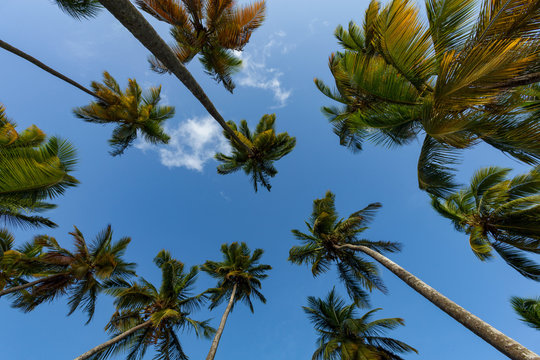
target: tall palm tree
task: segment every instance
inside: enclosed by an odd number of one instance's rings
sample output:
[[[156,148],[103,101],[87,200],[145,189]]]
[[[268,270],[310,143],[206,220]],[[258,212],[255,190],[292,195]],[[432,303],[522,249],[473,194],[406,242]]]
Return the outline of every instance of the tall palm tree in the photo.
[[[331,360],[335,359],[348,360],[402,360],[400,354],[410,352],[418,352],[414,348],[401,341],[384,336],[385,332],[405,324],[402,318],[388,318],[371,320],[374,313],[382,309],[374,309],[358,317],[357,310],[358,306],[356,303],[348,304],[335,293],[335,288],[329,292],[325,299],[308,296],[308,306],[302,308],[314,325],[319,336],[317,341],[318,347],[312,356],[312,360]]]
[[[358,304],[368,305],[368,294],[364,289],[370,290],[377,289],[386,293],[386,288],[380,278],[379,273],[375,264],[360,257],[352,249],[339,247],[343,244],[362,245],[373,249],[379,252],[396,252],[401,250],[401,244],[392,242],[372,241],[365,239],[357,239],[358,235],[365,230],[367,225],[374,215],[376,210],[382,206],[378,203],[373,203],[363,209],[352,214],[347,219],[339,219],[335,206],[335,195],[328,190],[324,198],[314,200],[312,214],[306,225],[309,233],[304,233],[298,230],[292,230],[293,235],[299,240],[303,242],[303,246],[295,246],[290,250],[289,259],[292,263],[300,265],[305,264],[310,264],[312,273],[315,277],[329,270],[332,264],[335,263],[339,274],[339,278],[344,284],[350,297]]]
[[[197,321],[188,316],[200,306],[205,296],[192,296],[191,291],[196,279],[198,271],[198,267],[192,267],[189,272],[185,272],[183,263],[171,257],[169,251],[161,250],[153,261],[162,270],[162,283],[159,289],[144,279],[131,283],[123,281],[110,282],[110,287],[108,292],[116,297],[115,304],[117,309],[111,318],[106,328],[112,336],[112,339],[92,349],[78,357],[74,360],[93,359],[104,359],[112,355],[128,352],[127,359],[142,359],[149,346],[155,345],[156,354],[153,359],[183,360],[188,359],[175,332],[181,329],[193,328],[198,336],[201,332],[206,337],[210,337],[214,330],[208,326],[208,321]]]
[[[357,253],[362,253],[377,261],[397,276],[413,289],[453,318],[508,357],[515,360],[537,360],[539,356],[469,312],[446,297],[400,266],[381,254],[381,251],[396,250],[396,243],[374,242],[358,238],[358,234],[366,229],[366,224],[374,214],[374,210],[381,206],[370,206],[353,214],[347,219],[339,221],[333,232],[321,231],[326,228],[334,228],[325,224],[335,224],[338,217],[334,204],[334,195],[328,191],[325,198],[315,200],[312,218],[307,223],[309,234],[305,234],[293,229],[293,233],[299,240],[304,241],[304,245],[291,248],[289,256],[290,261],[297,264],[312,264],[312,271],[317,272],[328,269],[332,262],[337,263],[339,270],[346,272],[353,281],[347,280],[353,285],[359,281],[369,286],[369,280],[373,278],[376,270],[375,266],[369,263],[372,270],[365,275],[356,269],[356,261],[351,263],[350,258],[357,258]],[[364,259],[358,258],[361,263],[367,263]],[[346,283],[350,294],[351,286]]]
[[[296,144],[296,138],[289,136],[287,132],[276,134],[275,129],[275,114],[270,115],[266,114],[260,120],[253,134],[249,128],[246,120],[242,120],[239,127],[232,121],[227,122],[229,126],[243,143],[248,145],[252,152],[247,152],[244,148],[237,145],[225,130],[223,134],[227,139],[232,148],[232,155],[226,155],[218,152],[215,157],[218,161],[223,162],[217,168],[218,173],[224,175],[243,169],[246,174],[250,175],[255,191],[257,191],[259,183],[270,192],[271,186],[269,182],[269,178],[274,177],[278,172],[273,163],[292,151]]]
[[[16,125],[6,117],[5,108],[0,103],[0,171],[2,175],[0,181],[0,219],[7,223],[22,226],[44,226],[53,227],[57,225],[49,219],[35,214],[48,209],[54,208],[56,205],[48,203],[47,201],[63,194],[67,188],[78,185],[78,180],[71,175],[76,163],[76,157],[75,150],[69,142],[53,137],[46,140],[46,136],[39,128],[34,125],[20,133],[16,131]]]
[[[505,262],[524,276],[540,282],[540,265],[527,258],[526,253],[540,254],[540,165],[528,172],[508,179],[508,174],[512,169],[496,167],[488,167],[477,171],[472,178],[469,186],[440,200],[432,195],[432,206],[441,215],[451,220],[456,229],[469,235],[469,243],[475,255],[482,261],[492,258],[493,250],[500,255]]]
[[[84,107],[77,107],[74,111],[77,116],[87,121],[101,124],[110,123],[118,124],[113,133],[110,142],[114,149],[111,153],[114,156],[119,155],[136,139],[137,131],[143,135],[144,139],[152,143],[168,143],[169,137],[162,128],[162,122],[174,116],[174,107],[159,105],[161,86],[151,88],[143,95],[140,87],[135,79],[129,79],[128,88],[123,93],[116,81],[108,72],[104,72],[104,83],[92,82],[92,90],[85,87],[70,78],[47,66],[40,61],[7,43],[0,40],[0,47],[21,57],[53,75],[94,97],[95,101]],[[83,17],[82,12],[78,10],[78,6],[84,6],[95,3],[95,1],[79,0],[58,1],[63,3],[66,10],[73,4],[73,9],[66,12],[75,14],[81,12],[79,17]]]
[[[112,230],[110,225],[100,232],[92,243],[88,244],[83,235],[77,228],[72,233],[76,251],[69,251],[61,247],[54,238],[47,236],[38,236],[35,240],[36,244],[42,247],[46,251],[39,257],[45,270],[41,273],[33,274],[37,279],[19,286],[10,287],[0,292],[0,296],[11,294],[14,298],[13,305],[27,312],[44,302],[51,301],[64,294],[68,294],[69,316],[81,305],[88,316],[88,323],[92,319],[95,309],[97,296],[105,289],[105,281],[121,281],[135,275],[135,264],[126,262],[122,258],[131,239],[127,237],[122,238],[115,242],[112,241]]]
[[[260,264],[259,261],[264,251],[261,249],[254,250],[252,254],[245,243],[239,244],[234,242],[229,245],[224,243],[221,247],[221,251],[223,255],[223,261],[219,262],[211,261],[206,261],[200,269],[207,273],[218,281],[217,287],[209,290],[211,303],[210,309],[215,308],[227,298],[229,298],[227,306],[223,315],[218,329],[213,340],[209,353],[206,360],[213,360],[215,356],[226,321],[236,302],[241,301],[245,302],[253,313],[252,297],[259,299],[262,303],[266,303],[266,299],[260,291],[261,285],[260,280],[269,276],[265,273],[272,268],[268,265]]]
[[[122,154],[126,148],[130,146],[137,137],[137,132],[141,133],[146,141],[154,144],[159,143],[167,144],[170,138],[165,132],[162,126],[163,121],[174,117],[174,107],[159,105],[161,87],[152,87],[144,94],[135,79],[128,79],[128,86],[124,93],[116,81],[107,71],[103,73],[104,78],[103,83],[92,82],[93,91],[102,99],[83,107],[76,108],[74,112],[76,116],[86,121],[100,124],[113,123],[118,124],[114,131],[109,142],[113,148],[112,155],[116,156]]]
[[[418,163],[418,179],[420,188],[438,196],[445,195],[455,188],[452,172],[461,149],[469,148],[482,141],[528,164],[538,164],[540,160],[540,128],[535,117],[527,116],[528,110],[522,101],[530,98],[527,87],[519,87],[540,81],[538,62],[540,39],[540,0],[484,0],[480,6],[473,0],[427,0],[426,9],[429,22],[426,26],[414,4],[407,0],[393,0],[385,7],[373,0],[366,11],[362,28],[351,21],[347,30],[340,26],[336,30],[335,34],[344,50],[330,56],[329,65],[337,88],[333,90],[318,79],[314,81],[323,94],[343,105],[323,108],[343,144],[354,150],[361,150],[364,139],[391,147],[408,144],[422,135],[424,139]]]
[[[511,303],[516,313],[520,315],[522,321],[531,327],[535,329],[540,330],[540,298],[529,298],[511,297]]]
[[[230,76],[241,67],[242,61],[233,51],[241,51],[248,42],[253,31],[262,25],[265,15],[265,4],[264,0],[240,7],[232,0],[219,1],[213,0],[136,0],[139,7],[159,20],[172,25],[171,33],[175,41],[172,49],[180,61],[185,64],[192,60],[196,55],[200,53],[200,60],[207,73],[214,77],[216,81],[222,82],[226,89],[232,92],[235,86]],[[150,60],[153,69],[161,73],[170,72],[158,59],[154,58]]]

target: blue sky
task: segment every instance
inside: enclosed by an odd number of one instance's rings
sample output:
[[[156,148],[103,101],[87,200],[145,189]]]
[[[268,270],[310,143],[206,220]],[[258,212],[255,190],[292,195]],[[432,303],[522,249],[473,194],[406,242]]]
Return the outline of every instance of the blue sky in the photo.
[[[105,10],[96,19],[81,22],[71,19],[49,1],[33,0],[0,2],[0,38],[27,52],[86,86],[107,70],[125,87],[128,78],[136,78],[143,87],[162,84],[164,102],[176,106],[176,116],[166,124],[173,138],[170,146],[154,148],[140,142],[120,157],[109,157],[107,140],[113,129],[83,122],[72,115],[72,108],[91,102],[89,96],[11,54],[0,51],[1,76],[0,100],[6,107],[7,115],[18,123],[20,130],[35,123],[49,135],[58,135],[71,141],[77,147],[80,160],[76,174],[81,184],[56,201],[60,207],[48,213],[60,226],[55,230],[15,231],[19,243],[41,233],[53,234],[64,246],[72,246],[68,234],[74,224],[90,239],[110,222],[117,237],[132,236],[126,258],[138,263],[138,274],[159,284],[160,275],[151,258],[164,248],[189,266],[220,259],[219,247],[223,242],[244,241],[252,248],[264,248],[263,262],[274,266],[268,279],[262,283],[268,304],[256,304],[254,314],[240,304],[230,316],[215,359],[310,359],[315,347],[316,334],[301,309],[309,295],[323,296],[334,286],[345,295],[333,271],[314,280],[308,268],[294,266],[286,262],[289,248],[296,244],[289,230],[301,229],[311,210],[312,200],[331,190],[336,194],[336,207],[343,217],[375,201],[384,203],[366,238],[403,242],[404,250],[391,258],[464,307],[534,351],[540,352],[538,333],[519,322],[508,302],[510,296],[538,296],[538,284],[526,279],[497,259],[481,264],[470,251],[467,238],[431,210],[427,196],[416,187],[416,165],[420,143],[390,150],[368,144],[363,152],[354,155],[341,146],[319,109],[330,102],[313,85],[314,76],[329,81],[328,55],[339,48],[332,34],[337,25],[361,20],[367,1],[342,0],[338,3],[318,0],[269,0],[266,23],[256,32],[242,55],[246,67],[234,77],[238,86],[233,96],[206,75],[195,60],[188,67],[226,119],[246,119],[253,126],[264,113],[276,113],[278,129],[297,137],[297,149],[277,163],[278,172],[271,192],[254,193],[247,177],[240,173],[227,176],[216,175],[213,151],[225,148],[220,130],[188,91],[175,78],[151,73],[146,59],[148,52]],[[0,299],[2,359],[71,359],[108,338],[103,329],[113,311],[112,300],[104,295],[99,301],[95,318],[87,327],[80,312],[68,317],[65,299],[40,307],[29,315],[10,308],[7,299]],[[404,318],[407,325],[389,334],[418,348],[420,355],[407,355],[406,359],[505,359],[502,355],[418,295],[388,271],[380,269],[390,294],[373,293],[372,306],[383,308],[379,316]],[[528,168],[488,147],[480,146],[465,152],[458,179],[465,183],[477,168],[490,165],[508,166],[522,173]],[[205,357],[211,341],[197,338],[191,333],[182,333],[180,338],[191,360]],[[213,318],[212,324],[217,327],[224,305],[211,312],[203,310],[192,316],[198,319]],[[214,285],[212,279],[201,273],[196,290],[201,291]],[[166,40],[170,40],[166,27],[151,20]]]

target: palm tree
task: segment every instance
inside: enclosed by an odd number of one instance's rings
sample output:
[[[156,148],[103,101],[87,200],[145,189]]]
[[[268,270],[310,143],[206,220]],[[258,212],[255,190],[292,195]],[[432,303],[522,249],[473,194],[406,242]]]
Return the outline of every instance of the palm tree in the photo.
[[[303,242],[303,246],[295,246],[290,250],[289,259],[292,263],[300,265],[305,264],[311,264],[311,272],[315,277],[329,270],[332,264],[336,264],[340,280],[344,283],[349,295],[358,304],[368,305],[368,295],[364,288],[371,290],[376,289],[386,293],[386,289],[380,277],[376,265],[358,256],[355,251],[340,246],[346,244],[366,246],[380,252],[399,252],[402,246],[398,243],[377,241],[372,241],[364,239],[358,240],[356,236],[366,229],[369,222],[373,217],[376,210],[382,206],[378,203],[370,204],[365,208],[352,214],[346,219],[339,219],[335,207],[335,195],[328,190],[323,199],[316,199],[313,203],[312,215],[306,225],[309,233],[304,233],[298,230],[292,230],[293,235],[299,240]]]
[[[252,297],[259,299],[262,303],[266,303],[266,299],[260,291],[261,285],[260,280],[269,276],[264,273],[271,269],[271,266],[262,264],[259,261],[264,251],[260,249],[253,250],[253,255],[245,243],[239,244],[234,241],[231,245],[224,244],[220,247],[223,255],[223,261],[219,262],[211,261],[206,261],[200,268],[218,281],[217,287],[209,290],[211,303],[209,309],[213,309],[223,302],[227,298],[229,298],[228,304],[223,315],[218,329],[213,340],[209,353],[206,360],[213,360],[215,356],[226,321],[236,302],[241,301],[245,302],[253,313]]]
[[[130,283],[123,281],[110,282],[108,292],[116,297],[115,304],[117,309],[106,328],[112,334],[112,339],[92,349],[74,360],[93,359],[104,359],[112,355],[128,352],[127,359],[142,359],[149,346],[153,344],[156,349],[155,359],[183,360],[188,359],[175,332],[181,329],[193,328],[198,336],[200,332],[206,337],[210,337],[214,330],[208,326],[208,321],[196,321],[188,316],[199,307],[204,299],[202,295],[192,296],[191,291],[196,279],[198,271],[198,267],[192,267],[187,274],[184,270],[184,264],[172,257],[168,251],[161,250],[153,261],[162,270],[162,283],[159,289],[147,281],[141,278],[138,282]]]
[[[115,149],[110,153],[114,156],[122,154],[127,147],[137,138],[137,130],[142,134],[145,140],[154,143],[168,143],[169,137],[162,128],[162,122],[174,116],[174,107],[159,105],[161,86],[151,88],[143,95],[140,87],[135,79],[129,79],[128,88],[123,93],[116,81],[108,72],[104,72],[104,83],[91,82],[92,90],[88,89],[75,81],[60,73],[20,50],[0,40],[0,47],[5,49],[21,57],[53,75],[94,97],[96,101],[84,107],[75,108],[74,112],[77,116],[87,121],[101,124],[110,123],[118,123],[109,142]],[[95,2],[86,0],[57,0],[58,4],[63,3],[67,13],[72,14],[80,13],[80,18],[85,11],[79,10],[79,5],[95,4]],[[69,8],[72,3],[73,9]]]
[[[506,178],[511,169],[496,167],[488,167],[477,171],[474,175],[469,186],[440,200],[432,195],[432,206],[441,215],[451,220],[456,229],[469,235],[469,243],[475,255],[482,261],[492,258],[494,249],[505,262],[524,276],[540,282],[540,266],[526,257],[526,253],[540,254],[540,165],[527,173],[510,178]]]
[[[167,23],[172,26],[171,33],[176,42],[172,47],[176,56],[184,64],[192,60],[196,55],[200,53],[200,60],[206,72],[224,85],[226,89],[232,92],[235,86],[230,76],[241,67],[242,61],[233,51],[241,51],[248,42],[253,31],[262,25],[265,15],[265,0],[259,1],[239,8],[234,0],[217,1],[213,0],[136,0],[139,7],[159,20]],[[154,57],[151,61],[153,69],[160,73],[169,72],[168,68]]]
[[[124,93],[117,82],[108,72],[104,72],[104,78],[103,83],[92,82],[93,91],[98,95],[99,100],[84,107],[75,108],[74,112],[76,116],[86,121],[100,124],[113,123],[118,124],[109,141],[114,150],[110,153],[114,156],[122,154],[126,148],[130,146],[137,137],[137,132],[141,133],[146,141],[154,144],[159,143],[167,144],[170,138],[165,132],[162,126],[163,121],[174,117],[174,107],[159,105],[161,87],[152,87],[144,95],[140,87],[134,79],[129,79],[127,88]]]
[[[7,229],[3,228],[0,231],[0,292],[4,289],[22,285],[28,282],[25,280],[34,272],[44,270],[40,260],[41,251],[42,247],[34,243],[26,243],[17,248],[14,247],[15,243],[14,237]]]
[[[250,130],[246,121],[242,120],[239,127],[232,121],[227,122],[229,126],[243,143],[248,145],[252,152],[247,152],[244,148],[237,145],[225,130],[223,134],[229,141],[232,148],[232,155],[226,155],[218,152],[214,157],[219,161],[223,163],[217,167],[218,173],[224,175],[243,169],[246,174],[250,174],[255,191],[257,191],[259,183],[265,187],[269,192],[271,188],[269,178],[274,177],[278,172],[273,163],[292,151],[296,144],[296,137],[291,137],[285,132],[276,135],[275,128],[275,114],[262,116],[253,134]]]
[[[76,163],[75,150],[69,142],[53,137],[46,140],[46,136],[35,124],[19,134],[16,130],[16,125],[6,117],[4,108],[0,103],[0,171],[2,175],[0,183],[0,219],[7,223],[22,226],[44,226],[53,227],[57,225],[49,219],[35,214],[57,206],[46,201],[63,194],[67,188],[78,185],[78,180],[70,175]]]
[[[394,251],[399,249],[396,243],[374,242],[358,238],[358,234],[367,229],[367,224],[380,204],[372,204],[364,209],[352,214],[348,219],[337,221],[338,217],[334,203],[334,195],[328,191],[324,199],[315,199],[313,215],[307,225],[310,234],[305,234],[293,229],[293,234],[305,244],[301,246],[294,246],[290,251],[289,260],[296,264],[312,264],[312,270],[315,274],[328,269],[332,262],[336,263],[340,272],[345,272],[351,278],[345,282],[349,292],[355,295],[355,290],[350,284],[358,286],[365,284],[369,288],[372,279],[378,280],[375,266],[354,255],[359,252],[372,258],[396,275],[408,285],[446,313],[508,357],[515,360],[537,360],[539,356],[469,312],[446,297],[400,266],[381,254],[382,251]],[[360,272],[357,268],[356,261],[360,264],[370,264],[369,271]],[[362,298],[363,292],[359,292],[356,296]],[[335,231],[324,230],[335,228]],[[352,262],[349,258],[358,259]]]
[[[200,86],[195,79],[178,58],[174,52],[165,42],[143,16],[129,0],[99,0],[101,4],[131,32],[152,54],[158,60],[173,74],[177,77],[205,108],[209,113],[234,140],[237,145],[243,147],[246,152],[250,153],[251,149],[239,139],[235,132],[231,129]]]
[[[358,305],[354,303],[348,304],[335,293],[335,288],[329,292],[325,299],[308,296],[308,306],[302,308],[314,325],[319,336],[317,341],[318,347],[312,356],[312,360],[329,360],[333,359],[350,360],[403,360],[399,354],[418,351],[404,342],[383,336],[385,332],[405,324],[402,318],[390,318],[371,320],[374,313],[381,309],[370,310],[359,318],[357,312]]]
[[[532,299],[534,298],[528,298],[528,299],[516,297],[511,297],[511,303],[516,313],[521,316],[521,320],[529,326],[535,329],[540,330],[540,298]]]
[[[75,227],[75,231],[69,234],[73,236],[75,247],[74,253],[62,248],[54,238],[47,236],[39,236],[35,239],[35,243],[47,250],[39,257],[45,270],[41,273],[33,274],[37,279],[19,286],[10,287],[0,292],[0,296],[11,294],[15,298],[13,305],[27,312],[44,302],[51,301],[64,294],[68,294],[69,316],[81,305],[88,316],[88,323],[92,319],[95,309],[97,296],[105,289],[105,281],[120,281],[135,275],[135,264],[126,262],[122,258],[131,239],[126,236],[113,243],[111,226],[109,225],[97,235],[96,239],[91,244],[87,243],[82,233]]]
[[[343,105],[323,108],[342,144],[354,150],[361,150],[364,139],[391,147],[407,144],[423,135],[424,139],[418,163],[418,179],[420,188],[438,196],[446,195],[455,188],[452,172],[460,150],[471,147],[482,141],[528,164],[538,164],[540,159],[540,129],[536,117],[526,115],[530,110],[523,106],[524,100],[531,99],[526,86],[540,81],[540,75],[537,58],[540,41],[540,28],[537,20],[540,15],[539,0],[482,1],[479,14],[474,13],[478,6],[475,0],[430,0],[425,3],[429,22],[426,26],[417,8],[408,0],[393,0],[385,7],[373,0],[366,11],[363,28],[351,22],[347,30],[340,26],[336,30],[335,34],[344,50],[330,56],[329,66],[335,81],[336,91],[332,90],[319,79],[314,82],[324,94]]]

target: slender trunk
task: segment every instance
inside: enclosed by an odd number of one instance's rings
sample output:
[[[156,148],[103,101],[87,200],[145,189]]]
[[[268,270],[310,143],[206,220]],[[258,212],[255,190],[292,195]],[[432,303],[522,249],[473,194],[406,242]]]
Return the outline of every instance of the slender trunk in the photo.
[[[5,295],[25,289],[41,283],[63,275],[64,274],[54,274],[56,275],[52,275],[42,278],[36,280],[22,285],[12,287],[0,291],[0,297],[4,296]]]
[[[200,102],[210,114],[232,138],[235,142],[246,150],[249,154],[253,154],[251,148],[241,141],[235,133],[227,124],[196,80],[177,57],[171,49],[139,11],[135,7],[129,0],[99,0],[102,5],[128,30],[133,34],[136,39],[144,46],[172,72]]]
[[[49,73],[74,86],[90,95],[103,101],[106,101],[92,91],[64,75],[51,68],[35,58],[24,52],[20,50],[1,40],[0,41],[0,47],[28,61]]]
[[[213,360],[215,356],[221,336],[223,332],[227,318],[234,303],[237,286],[237,284],[234,284],[230,299],[228,304],[223,315],[218,329],[212,342],[211,347],[209,353],[206,358],[206,360]]]
[[[514,360],[540,360],[539,356],[522,345],[493,327],[455,303],[398,265],[379,253],[367,247],[348,244],[339,246],[339,248],[348,248],[355,251],[363,252],[374,259],[392,272],[412,288],[464,326],[497,349],[506,356]]]
[[[133,333],[139,330],[149,326],[153,323],[151,320],[147,320],[147,321],[130,329],[115,337],[95,347],[81,355],[75,358],[74,360],[84,360],[89,358],[99,352],[104,350],[110,346],[122,340]]]

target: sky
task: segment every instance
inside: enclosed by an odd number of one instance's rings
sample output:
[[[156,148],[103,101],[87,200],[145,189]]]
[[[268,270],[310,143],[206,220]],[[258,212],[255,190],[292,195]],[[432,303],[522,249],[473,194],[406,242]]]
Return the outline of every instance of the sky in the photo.
[[[343,296],[347,296],[334,271],[314,279],[308,268],[287,263],[288,250],[297,243],[290,229],[304,230],[304,222],[310,216],[312,201],[331,189],[336,195],[336,208],[343,217],[375,201],[384,204],[365,236],[370,239],[402,242],[404,251],[389,257],[453,300],[535,352],[540,353],[539,333],[519,322],[508,301],[511,296],[536,297],[539,293],[538,285],[515,272],[499,259],[483,263],[475,258],[465,237],[431,209],[428,196],[417,188],[416,165],[421,143],[390,149],[368,144],[363,152],[354,154],[341,146],[319,108],[332,103],[313,86],[314,76],[329,82],[328,55],[339,49],[332,30],[353,20],[361,22],[368,1],[269,0],[265,24],[255,32],[241,56],[245,67],[233,77],[238,87],[232,95],[206,75],[196,59],[187,66],[225,118],[237,121],[244,119],[253,127],[264,114],[276,113],[277,132],[286,131],[298,141],[294,151],[276,163],[279,173],[272,181],[272,191],[254,192],[247,176],[240,172],[227,176],[217,175],[213,153],[228,149],[219,127],[176,78],[151,72],[147,61],[148,51],[105,10],[93,20],[76,21],[60,11],[50,0],[5,0],[0,2],[0,38],[85,85],[102,79],[102,71],[108,71],[124,88],[128,78],[134,78],[145,88],[162,84],[163,102],[176,107],[176,116],[165,125],[172,139],[168,146],[153,146],[139,141],[121,157],[110,157],[107,141],[113,128],[82,122],[71,113],[74,107],[87,105],[91,97],[8,52],[0,51],[0,101],[21,130],[35,123],[48,134],[68,139],[77,149],[79,161],[75,175],[82,183],[54,201],[60,206],[46,214],[59,224],[57,229],[13,230],[19,244],[41,233],[55,236],[61,244],[71,249],[70,232],[76,225],[89,240],[110,223],[116,240],[126,235],[133,238],[125,257],[138,264],[137,274],[159,285],[161,274],[151,260],[163,248],[188,266],[221,259],[220,248],[222,243],[246,242],[251,249],[262,248],[265,252],[261,261],[274,267],[261,287],[268,303],[256,303],[254,314],[240,303],[230,315],[215,360],[235,359],[282,360],[311,359],[315,347],[316,333],[302,310],[308,296],[324,297],[333,286]],[[85,315],[78,312],[68,317],[65,298],[26,314],[10,307],[8,299],[0,299],[2,360],[70,359],[109,339],[103,329],[114,310],[111,297],[100,297],[94,320],[85,326]],[[389,293],[372,292],[371,302],[380,317],[402,317],[406,325],[387,334],[418,348],[419,354],[406,354],[405,359],[505,359],[503,355],[435,307],[385,269],[379,269]],[[515,174],[528,171],[528,167],[484,145],[466,151],[457,178],[465,184],[477,168],[494,165],[513,168]],[[190,359],[205,358],[211,342],[188,332],[178,334]],[[212,311],[204,309],[192,315],[196,320],[211,319],[212,326],[217,327],[225,304]],[[216,284],[206,274],[199,275],[196,291],[202,291]],[[165,40],[171,41],[167,27],[149,18]]]

